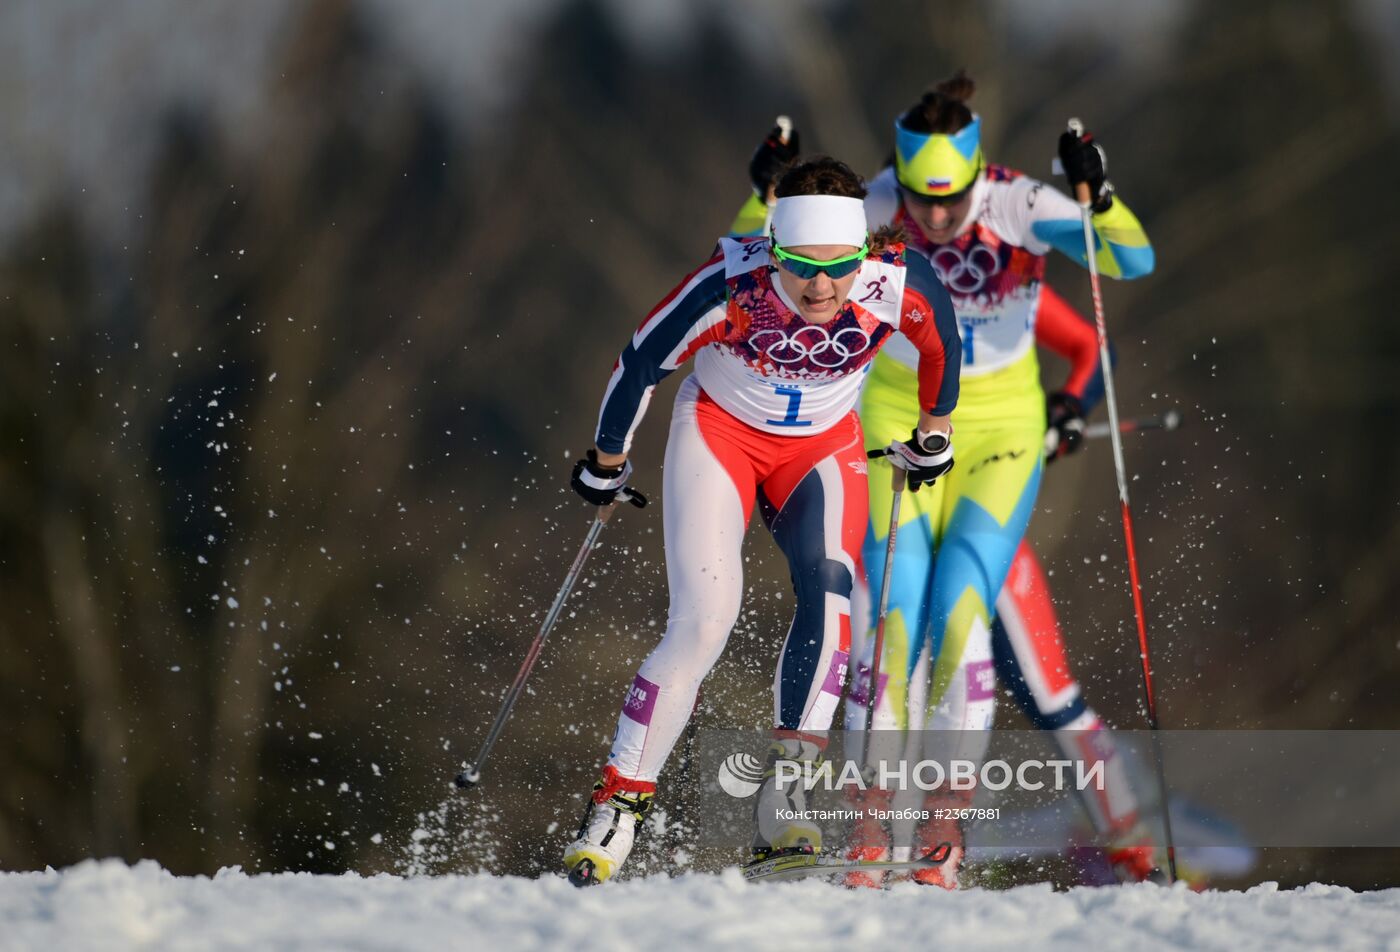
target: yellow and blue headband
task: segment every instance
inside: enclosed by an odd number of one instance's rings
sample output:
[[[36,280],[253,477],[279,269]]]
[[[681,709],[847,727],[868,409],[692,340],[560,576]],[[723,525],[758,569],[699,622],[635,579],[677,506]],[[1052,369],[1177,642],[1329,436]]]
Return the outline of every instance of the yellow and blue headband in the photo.
[[[907,129],[900,120],[896,119],[896,174],[901,185],[916,193],[935,197],[955,194],[971,186],[984,163],[980,143],[980,115],[974,114],[970,124],[952,135],[917,132]]]

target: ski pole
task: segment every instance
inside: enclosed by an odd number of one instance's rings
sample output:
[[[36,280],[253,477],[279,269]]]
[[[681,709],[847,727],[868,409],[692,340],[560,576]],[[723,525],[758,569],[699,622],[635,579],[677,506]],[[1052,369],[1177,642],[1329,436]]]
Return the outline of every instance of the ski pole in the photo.
[[[1101,366],[1104,374],[1105,397],[1109,418],[1109,434],[1112,443],[1132,595],[1139,641],[1140,657],[1146,708],[1152,740],[1167,851],[1169,884],[1175,882],[1177,874],[1166,779],[1152,679],[1151,662],[1129,501],[1121,432],[1097,262],[1097,245],[1092,223],[1091,195],[1088,183],[1082,182],[1075,186],[1075,196],[1080,207],[1087,262],[1096,321]],[[1067,130],[1077,137],[1083,137],[1084,127],[1078,118],[1071,118]]]
[[[524,659],[522,664],[474,761],[466,765],[453,781],[459,789],[469,789],[478,783],[487,758],[505,726],[532,670],[542,651],[545,642],[595,545],[601,531],[615,511],[618,502],[598,507],[594,520],[572,565]],[[619,491],[618,499],[630,503],[638,508],[644,508],[648,501],[642,494],[628,487]]]
[[[1169,431],[1175,430],[1180,426],[1182,417],[1179,411],[1169,410],[1162,414],[1142,417],[1119,419],[1118,432],[1125,434],[1133,433],[1141,430],[1158,429]],[[1084,436],[1089,439],[1104,438],[1110,436],[1112,431],[1111,423],[1098,422],[1085,427]]]
[[[866,731],[873,731],[879,686],[879,677],[890,588],[901,502],[906,480],[905,471],[891,464],[893,473],[892,486],[893,495],[886,551],[879,598],[874,650],[869,672],[866,703],[867,711]],[[874,452],[871,456],[881,456],[884,452]]]

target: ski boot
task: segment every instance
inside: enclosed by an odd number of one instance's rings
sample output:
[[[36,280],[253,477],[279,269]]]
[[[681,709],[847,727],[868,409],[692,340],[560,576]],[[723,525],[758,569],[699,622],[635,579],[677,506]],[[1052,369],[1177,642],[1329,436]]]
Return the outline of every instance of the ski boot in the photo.
[[[563,860],[570,882],[579,887],[600,884],[610,878],[626,859],[632,848],[637,824],[644,820],[652,804],[655,790],[654,782],[632,780],[622,777],[613,766],[607,766],[596,783],[576,838],[565,850]]]
[[[1150,840],[1125,841],[1118,840],[1106,850],[1106,856],[1115,876],[1120,883],[1151,882],[1166,882],[1165,876],[1157,861],[1157,852]]]
[[[1117,824],[1104,849],[1104,855],[1116,881],[1120,883],[1151,882],[1165,885],[1167,881],[1165,854],[1158,850],[1144,823],[1134,814]]]
[[[930,817],[920,822],[916,834],[916,854],[921,855],[940,855],[946,850],[946,859],[938,867],[915,869],[911,878],[918,883],[955,891],[959,886],[959,874],[965,851],[963,822],[952,811],[964,810],[971,804],[971,796],[941,794],[926,798],[924,808]]]
[[[814,741],[797,737],[776,739],[770,744],[764,778],[755,803],[755,837],[751,848],[752,862],[757,863],[774,857],[796,853],[813,855],[822,848],[822,831],[816,823],[801,818],[787,819],[778,815],[782,811],[793,811],[799,814],[806,810],[806,786],[803,779],[779,782],[776,765],[781,761],[792,761],[814,769],[820,762],[820,747]]]
[[[1119,883],[1149,882],[1161,885],[1168,885],[1168,865],[1165,851],[1157,847],[1142,825],[1138,824],[1130,830],[1114,837],[1104,852],[1110,867]],[[1177,875],[1179,880],[1186,883],[1193,891],[1201,892],[1209,888],[1208,877],[1199,870],[1182,863],[1178,856]]]
[[[868,789],[854,792],[849,798],[852,808],[860,812],[860,816],[853,821],[847,836],[847,844],[843,855],[845,859],[865,861],[888,861],[891,857],[891,833],[885,821],[870,815],[874,810],[889,811],[893,796],[892,790]],[[846,873],[843,882],[849,888],[883,888],[888,873],[882,869]]]

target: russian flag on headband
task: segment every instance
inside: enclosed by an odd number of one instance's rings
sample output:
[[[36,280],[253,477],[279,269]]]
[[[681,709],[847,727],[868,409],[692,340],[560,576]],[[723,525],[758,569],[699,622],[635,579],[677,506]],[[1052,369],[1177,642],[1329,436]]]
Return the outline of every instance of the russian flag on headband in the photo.
[[[950,191],[951,186],[951,180],[947,179],[926,179],[926,185],[931,191],[940,192]]]

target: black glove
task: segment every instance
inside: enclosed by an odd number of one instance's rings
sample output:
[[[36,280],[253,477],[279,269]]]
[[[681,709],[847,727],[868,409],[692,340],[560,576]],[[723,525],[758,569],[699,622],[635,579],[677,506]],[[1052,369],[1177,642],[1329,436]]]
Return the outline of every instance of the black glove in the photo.
[[[606,467],[598,464],[596,450],[590,449],[584,458],[578,460],[573,467],[570,483],[572,488],[589,503],[602,507],[618,502],[619,496],[641,509],[646,505],[646,499],[639,493],[626,487],[626,482],[632,472],[630,461],[625,461],[621,467]]]
[[[773,186],[800,153],[798,131],[792,129],[787,142],[782,142],[782,129],[776,125],[754,152],[749,163],[750,180],[760,200],[767,200],[769,188]]]
[[[1060,136],[1058,147],[1058,156],[1072,194],[1080,183],[1088,183],[1091,196],[1091,208],[1094,213],[1103,213],[1111,207],[1113,199],[1113,186],[1106,179],[1106,154],[1090,132],[1079,133],[1070,129]]]
[[[1085,422],[1081,400],[1070,394],[1062,391],[1051,394],[1047,399],[1047,419],[1048,427],[1045,439],[1045,455],[1047,463],[1076,451],[1081,445],[1084,438]]]
[[[892,466],[906,471],[909,491],[917,492],[921,485],[929,485],[953,468],[953,448],[948,434],[936,433],[920,435],[917,427],[908,441],[893,441],[886,449],[867,452],[869,458],[887,458]]]

